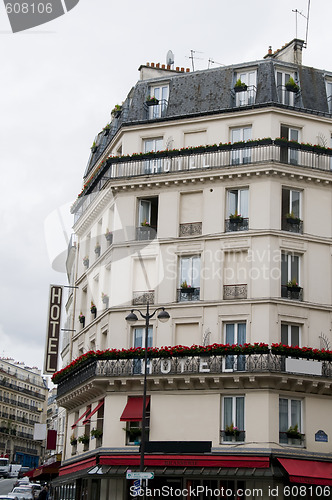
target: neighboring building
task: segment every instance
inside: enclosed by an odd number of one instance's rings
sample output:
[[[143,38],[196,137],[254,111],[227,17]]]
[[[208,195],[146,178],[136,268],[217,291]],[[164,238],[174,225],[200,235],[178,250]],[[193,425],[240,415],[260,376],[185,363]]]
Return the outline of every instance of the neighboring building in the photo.
[[[62,455],[63,450],[64,446],[65,428],[66,413],[63,408],[58,407],[56,399],[57,391],[55,387],[54,387],[49,391],[49,395],[47,405],[47,430],[52,430],[56,431],[56,449],[48,452],[51,456],[54,455]]]
[[[76,244],[71,244],[67,262],[71,285],[75,284],[66,306],[73,323],[63,348],[65,370],[53,378],[58,385],[57,403],[68,411],[64,459],[56,485],[58,498],[127,499],[132,482],[125,480],[126,469],[138,470],[142,404],[142,362],[132,350],[144,346],[144,320],[131,327],[124,320],[131,308],[165,307],[172,319],[163,325],[152,317],[149,335],[149,347],[207,345],[204,357],[192,349],[175,348],[151,352],[148,369],[147,404],[149,423],[146,470],[156,473],[148,487],[155,488],[165,485],[181,488],[202,486],[224,491],[248,490],[245,498],[270,498],[269,487],[279,489],[274,498],[283,498],[284,485],[332,486],[332,401],[332,355],[319,349],[331,347],[332,189],[331,122],[332,72],[302,66],[302,41],[294,40],[273,54],[271,50],[262,60],[194,73],[153,64],[140,67],[140,78],[119,109],[114,109],[112,123],[98,134],[84,176],[84,188],[74,204]],[[219,343],[242,346],[226,351]],[[309,346],[319,351],[301,351],[298,347]],[[99,352],[108,349],[126,350],[121,353]],[[313,489],[311,498],[321,498],[318,490]]]
[[[1,456],[8,456],[11,463],[16,463],[28,467],[37,467],[44,456],[45,442],[34,440],[34,432],[35,424],[46,424],[46,404],[48,392],[47,381],[42,377],[41,372],[37,367],[30,368],[22,363],[16,362],[11,358],[0,358],[0,452]]]

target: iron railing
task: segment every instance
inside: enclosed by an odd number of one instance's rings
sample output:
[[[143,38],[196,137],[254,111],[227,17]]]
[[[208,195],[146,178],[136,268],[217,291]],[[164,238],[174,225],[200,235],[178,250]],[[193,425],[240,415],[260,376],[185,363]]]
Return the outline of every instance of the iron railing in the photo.
[[[246,299],[247,297],[247,284],[236,284],[232,285],[224,285],[223,288],[223,299],[225,300]]]
[[[293,300],[303,301],[303,289],[302,287],[294,286],[281,285],[281,297]]]
[[[90,183],[86,193],[77,200],[72,209],[75,216],[75,222],[79,219],[98,194],[111,179],[131,178],[148,175],[155,176],[162,174],[185,172],[191,174],[195,171],[208,171],[212,169],[224,169],[230,166],[236,166],[275,163],[290,164],[311,169],[331,171],[332,163],[332,157],[329,150],[321,150],[310,146],[307,150],[304,145],[290,143],[286,141],[267,140],[265,145],[260,141],[241,144],[233,144],[220,146],[196,148],[180,151],[165,151],[160,153],[144,154],[135,156],[118,158],[118,157],[109,158],[94,180]]]
[[[280,373],[290,373],[286,368],[286,356],[269,353],[259,354],[221,355],[190,356],[186,357],[149,358],[147,368],[148,375],[161,377],[166,376],[186,376],[199,374],[203,375],[216,374],[228,374],[233,372],[254,373],[263,373],[267,372]],[[61,396],[93,378],[126,377],[141,377],[144,372],[144,360],[135,358],[126,359],[94,359],[88,360],[59,382],[57,396]],[[315,363],[320,363],[321,376],[332,378],[332,361],[311,361]]]
[[[225,232],[243,231],[249,229],[249,219],[247,218],[241,218],[237,219],[226,219],[225,222]]]
[[[202,234],[202,222],[195,222],[193,223],[181,223],[179,226],[179,235],[180,237],[191,236],[198,236]]]
[[[200,300],[200,288],[198,287],[189,287],[185,288],[179,288],[177,291],[177,302],[197,301]]]
[[[303,221],[301,220],[290,218],[283,217],[282,220],[281,229],[285,231],[301,234],[303,234]]]

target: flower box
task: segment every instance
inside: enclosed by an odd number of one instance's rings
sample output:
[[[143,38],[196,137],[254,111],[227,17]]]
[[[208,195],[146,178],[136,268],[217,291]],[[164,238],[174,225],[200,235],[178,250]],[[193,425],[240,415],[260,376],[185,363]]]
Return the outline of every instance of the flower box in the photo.
[[[288,224],[292,224],[296,225],[300,224],[301,220],[299,218],[293,217],[286,217],[286,220]]]
[[[242,83],[241,85],[235,85],[234,88],[234,92],[238,93],[239,92],[247,91],[247,87],[248,88],[246,84]]]
[[[189,286],[187,287],[181,287],[181,293],[189,294],[193,294],[195,292],[195,288],[193,287],[189,287]]]
[[[159,100],[156,98],[149,98],[151,99],[147,99],[146,102],[147,106],[155,106],[159,104]]]

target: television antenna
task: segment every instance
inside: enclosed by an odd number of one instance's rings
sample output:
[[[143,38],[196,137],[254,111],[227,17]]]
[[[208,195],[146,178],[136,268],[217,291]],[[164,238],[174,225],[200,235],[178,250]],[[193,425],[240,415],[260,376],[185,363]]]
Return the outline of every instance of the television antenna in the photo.
[[[292,12],[294,12],[296,17],[296,40],[298,37],[298,15],[302,16],[303,18],[307,20],[306,27],[306,35],[304,45],[305,49],[307,46],[308,31],[309,21],[310,2],[310,0],[308,0],[308,4],[307,15],[305,16],[302,11],[300,11],[297,9],[293,9]]]
[[[203,52],[198,51],[194,50],[190,50],[191,55],[189,56],[185,56],[190,59],[191,59],[192,63],[192,70],[195,71],[194,66],[194,59],[200,60],[204,59],[196,56],[194,55],[197,53],[198,53],[202,54]]]
[[[225,64],[220,63],[213,60],[214,59],[209,58],[208,63],[208,70],[210,67],[210,63],[212,64],[216,64],[220,66],[225,66]]]

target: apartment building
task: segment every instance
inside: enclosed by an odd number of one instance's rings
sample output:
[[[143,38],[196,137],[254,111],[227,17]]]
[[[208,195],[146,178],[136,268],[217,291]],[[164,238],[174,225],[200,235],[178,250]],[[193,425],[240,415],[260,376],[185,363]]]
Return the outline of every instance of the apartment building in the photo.
[[[190,498],[190,488],[201,488],[197,496],[205,499],[209,487],[214,496],[238,498],[296,498],[300,490],[309,498],[317,498],[332,485],[331,359],[332,169],[332,73],[302,65],[303,41],[296,39],[277,51],[268,53],[260,60],[196,72],[153,63],[140,66],[140,78],[122,103],[114,107],[111,121],[96,136],[84,175],[83,188],[73,206],[75,236],[68,249],[68,276],[73,287],[67,303],[70,327],[63,348],[63,369],[54,376],[58,403],[67,413],[64,459],[56,484],[56,498],[129,499],[134,482],[126,479],[126,471],[138,471],[143,412],[143,372],[147,370],[146,411],[148,426],[144,471],[155,473],[149,488],[173,487]],[[171,319],[162,324],[155,315],[150,319],[146,347],[144,314],[164,306]],[[132,309],[138,310],[135,326],[124,320]],[[145,347],[150,348],[147,366],[141,361]]]
[[[38,466],[45,451],[45,442],[34,440],[34,432],[35,424],[41,424],[46,423],[46,405],[48,389],[46,380],[42,377],[41,372],[36,366],[31,368],[22,363],[16,362],[11,358],[0,358],[0,452],[1,456],[6,456],[10,459],[10,463],[14,463],[33,468]]]

